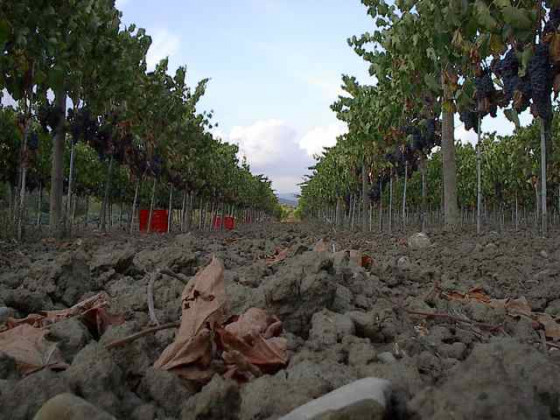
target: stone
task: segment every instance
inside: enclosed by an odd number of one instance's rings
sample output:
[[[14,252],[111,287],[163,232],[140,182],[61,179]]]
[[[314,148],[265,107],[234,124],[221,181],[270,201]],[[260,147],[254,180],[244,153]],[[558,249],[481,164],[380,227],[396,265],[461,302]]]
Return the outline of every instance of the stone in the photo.
[[[377,355],[377,359],[382,362],[386,364],[396,363],[398,361],[397,360],[394,355],[390,352],[382,352]]]
[[[237,420],[241,402],[238,384],[231,380],[225,380],[219,375],[215,375],[212,379],[199,393],[192,397],[183,405],[182,412],[182,420]]]
[[[321,360],[317,361],[304,360],[272,376],[263,376],[245,385],[242,389],[242,401],[240,415],[240,419],[260,419],[277,418],[316,398],[356,380],[355,376],[347,366],[335,362],[323,353],[316,353]]]
[[[73,394],[69,393],[61,393],[46,402],[36,414],[33,420],[76,420],[80,419],[97,420],[115,420],[115,417],[96,407],[92,404]]]
[[[58,346],[60,349],[64,358],[67,362],[71,362],[76,354],[91,341],[92,337],[90,333],[83,323],[77,318],[69,318],[53,324],[49,328],[48,339],[58,342]]]
[[[388,407],[391,393],[391,385],[389,381],[376,378],[364,378],[337,389],[294,410],[285,416],[281,417],[281,420],[318,420],[351,418],[354,419],[377,419],[382,420]]]
[[[427,248],[431,246],[431,242],[429,238],[425,233],[421,232],[420,233],[416,233],[412,235],[408,238],[408,246],[413,249],[423,249]]]

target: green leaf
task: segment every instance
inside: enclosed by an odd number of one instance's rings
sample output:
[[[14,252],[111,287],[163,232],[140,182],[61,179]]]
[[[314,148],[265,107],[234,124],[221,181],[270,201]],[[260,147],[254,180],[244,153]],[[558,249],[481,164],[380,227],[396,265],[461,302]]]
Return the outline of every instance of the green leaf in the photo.
[[[520,126],[520,122],[518,114],[516,110],[512,108],[513,109],[508,109],[504,110],[504,114],[508,120],[509,120],[515,124],[516,128],[519,128]]]
[[[497,27],[497,22],[494,17],[492,17],[490,10],[486,4],[482,0],[477,0],[475,3],[477,20],[479,24],[489,30],[493,30]]]
[[[426,73],[424,75],[424,81],[429,88],[434,91],[438,91],[440,88],[440,86],[437,80],[432,74]]]
[[[529,61],[533,54],[533,52],[532,48],[527,47],[529,48],[525,48],[521,54],[520,63],[521,65],[519,71],[519,76],[523,78],[526,74]]]
[[[530,13],[526,10],[521,9],[511,6],[507,6],[502,9],[503,16],[506,23],[517,29],[528,29],[532,27],[533,23]]]

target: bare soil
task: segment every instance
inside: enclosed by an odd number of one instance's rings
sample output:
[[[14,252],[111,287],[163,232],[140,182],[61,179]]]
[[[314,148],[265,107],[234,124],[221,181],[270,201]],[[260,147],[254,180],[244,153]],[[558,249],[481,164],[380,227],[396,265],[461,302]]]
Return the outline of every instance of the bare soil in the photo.
[[[155,235],[103,234],[90,232],[65,243],[43,240],[21,245],[9,242],[0,243],[0,310],[0,325],[5,321],[4,312],[19,318],[41,311],[66,308],[104,289],[111,297],[111,311],[125,315],[126,322],[97,337],[75,318],[53,327],[48,339],[57,342],[70,368],[57,372],[46,369],[23,377],[10,357],[0,353],[0,419],[32,419],[45,402],[59,393],[71,392],[119,419],[276,419],[305,403],[362,377],[376,377],[390,380],[394,391],[386,417],[430,419],[560,418],[560,351],[544,326],[525,316],[514,316],[501,307],[492,307],[468,295],[469,291],[494,299],[526,298],[532,312],[550,314],[553,320],[560,314],[560,240],[556,231],[546,240],[528,232],[489,233],[477,238],[471,231],[428,231],[431,246],[418,249],[408,245],[406,237],[344,232],[306,224],[273,224],[266,226],[248,226],[232,232]],[[217,375],[203,388],[185,383],[171,373],[153,369],[154,362],[174,337],[174,329],[156,332],[122,347],[107,350],[106,344],[149,327],[147,288],[150,271],[165,267],[190,278],[216,255],[224,262],[226,289],[232,314],[240,314],[252,306],[265,309],[282,320],[290,354],[290,364],[273,375],[264,375],[242,385]],[[165,275],[154,284],[155,314],[161,324],[180,320],[182,280]],[[318,240],[324,239],[330,250],[359,250],[373,259],[365,268],[341,253],[312,251]],[[288,248],[286,259],[269,264],[266,258]],[[453,299],[449,296],[467,296],[463,299]]]

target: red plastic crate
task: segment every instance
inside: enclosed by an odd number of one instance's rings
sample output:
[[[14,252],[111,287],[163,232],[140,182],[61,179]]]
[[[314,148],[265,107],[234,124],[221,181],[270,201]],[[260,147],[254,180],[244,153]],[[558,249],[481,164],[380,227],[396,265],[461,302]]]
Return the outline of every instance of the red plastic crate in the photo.
[[[153,212],[150,231],[152,232],[167,233],[168,229],[168,210],[154,210]],[[145,209],[141,209],[139,216],[139,224],[141,232],[147,231],[147,228],[149,216],[149,210]]]
[[[225,229],[230,230],[236,229],[235,228],[235,221],[234,217],[230,216],[226,216],[224,220],[224,225]]]

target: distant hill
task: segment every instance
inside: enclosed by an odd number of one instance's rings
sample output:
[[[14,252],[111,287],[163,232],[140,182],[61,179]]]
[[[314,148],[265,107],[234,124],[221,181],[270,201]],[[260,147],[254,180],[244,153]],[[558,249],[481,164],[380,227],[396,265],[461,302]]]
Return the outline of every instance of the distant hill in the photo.
[[[297,207],[298,202],[298,198],[296,194],[292,193],[284,193],[282,194],[277,194],[278,200],[281,204],[287,205],[293,207]]]

